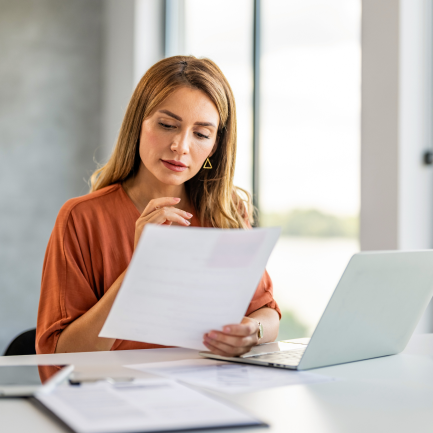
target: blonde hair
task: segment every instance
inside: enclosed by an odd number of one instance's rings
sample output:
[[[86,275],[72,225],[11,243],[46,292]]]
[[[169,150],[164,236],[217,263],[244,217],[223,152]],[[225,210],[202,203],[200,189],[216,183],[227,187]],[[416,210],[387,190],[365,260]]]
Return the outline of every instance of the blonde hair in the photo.
[[[186,86],[203,91],[212,101],[218,110],[220,121],[218,131],[216,152],[210,157],[212,170],[202,169],[192,178],[185,183],[188,194],[202,225],[223,228],[248,228],[248,216],[252,218],[251,196],[245,191],[233,185],[235,166],[237,133],[235,100],[230,86],[222,72],[214,62],[206,58],[198,59],[193,56],[174,56],[160,61],[151,67],[140,80],[130,100],[113,153],[106,164],[96,170],[90,178],[91,192],[124,181],[137,173],[141,162],[139,151],[140,132],[143,120],[150,115],[159,104],[180,87]]]

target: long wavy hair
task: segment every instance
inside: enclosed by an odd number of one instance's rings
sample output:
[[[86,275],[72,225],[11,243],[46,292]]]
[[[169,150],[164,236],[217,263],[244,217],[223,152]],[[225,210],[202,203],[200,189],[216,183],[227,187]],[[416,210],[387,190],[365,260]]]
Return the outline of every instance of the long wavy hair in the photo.
[[[121,182],[137,174],[141,161],[139,150],[140,133],[143,121],[170,95],[180,87],[185,86],[203,91],[212,101],[218,110],[220,121],[218,129],[216,150],[210,159],[213,169],[202,169],[192,178],[185,183],[188,196],[196,211],[202,225],[221,228],[247,228],[253,217],[251,197],[246,191],[233,185],[235,168],[237,137],[235,100],[228,81],[215,63],[207,58],[198,59],[193,56],[175,56],[159,61],[148,70],[138,84],[130,100],[113,153],[106,164],[97,169],[90,178],[90,192]]]

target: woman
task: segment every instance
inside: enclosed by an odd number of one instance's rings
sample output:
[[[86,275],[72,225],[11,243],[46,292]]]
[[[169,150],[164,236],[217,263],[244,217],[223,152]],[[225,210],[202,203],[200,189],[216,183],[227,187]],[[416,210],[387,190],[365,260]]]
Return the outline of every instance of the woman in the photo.
[[[236,118],[234,98],[229,85],[221,71],[211,60],[192,57],[176,56],[159,61],[144,75],[133,94],[125,115],[115,149],[107,164],[95,172],[91,178],[91,190],[88,195],[69,200],[60,211],[47,248],[43,269],[41,293],[38,316],[36,346],[38,353],[73,352],[151,348],[162,347],[158,345],[98,337],[122,282],[133,253],[144,227],[149,223],[170,225],[249,229],[250,197],[242,200],[233,184],[236,149]],[[204,336],[204,344],[214,353],[227,356],[241,355],[258,343],[272,341],[277,337],[280,311],[273,298],[270,278],[265,272],[241,324],[229,324],[221,330],[213,330]],[[260,326],[264,335],[259,339]]]

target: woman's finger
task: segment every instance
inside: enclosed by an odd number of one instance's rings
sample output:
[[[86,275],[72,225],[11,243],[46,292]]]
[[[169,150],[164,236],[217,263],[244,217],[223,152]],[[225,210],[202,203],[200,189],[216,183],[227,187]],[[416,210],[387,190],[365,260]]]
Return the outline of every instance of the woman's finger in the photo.
[[[221,351],[229,354],[232,356],[238,356],[245,353],[249,351],[254,344],[242,345],[240,340],[239,344],[231,345],[225,343],[211,338],[207,335],[204,336],[204,342]]]
[[[141,215],[141,216],[145,216],[153,212],[157,209],[159,209],[163,207],[173,206],[179,203],[181,199],[176,197],[162,197],[156,199],[150,200],[150,201],[146,207]]]
[[[180,225],[187,226],[191,224],[188,220],[179,215],[173,208],[163,208],[154,213],[149,217],[147,219],[146,223],[150,223],[157,224],[161,225],[167,222],[176,223]]]
[[[248,320],[250,321],[239,324],[227,325],[223,327],[223,332],[226,334],[238,336],[246,336],[251,335],[258,332],[258,322],[254,320]]]
[[[208,350],[214,354],[227,357],[230,357],[231,355],[223,351],[218,349],[219,348],[214,347],[210,344],[204,341],[203,340],[203,344],[207,347]]]
[[[232,347],[227,350],[224,350],[224,348],[218,346],[213,344],[205,339],[203,343],[212,353],[223,356],[230,357],[235,356],[239,356],[247,352],[248,352],[249,349],[245,349],[243,350],[239,348],[238,349],[235,354]]]
[[[193,215],[180,209],[170,206],[164,206],[160,208],[154,205],[150,206],[151,203],[156,204],[166,203],[167,199],[173,199],[175,198],[165,198],[152,200],[141,215],[136,222],[136,225],[134,241],[134,250],[142,233],[144,226],[148,223],[152,223],[162,225],[172,225],[172,223],[176,223],[182,226],[188,226],[192,223],[188,221]],[[146,214],[146,213],[152,210],[151,212]],[[178,201],[181,199],[175,199]]]
[[[143,218],[146,222],[150,218],[156,213],[163,211],[167,211],[169,210],[174,212],[181,216],[182,218],[187,219],[191,219],[193,215],[181,209],[180,209],[173,207],[161,207],[163,208],[158,208],[148,214],[144,216],[142,214],[139,219],[143,220]]]
[[[205,340],[203,343],[211,352],[222,356],[232,357],[233,356],[240,356],[248,352],[250,349],[249,347],[245,348],[234,348],[230,346],[225,347],[221,345],[212,343],[208,341]]]
[[[227,357],[231,357],[232,355],[229,353],[227,353],[219,349],[204,341],[203,342],[203,343],[208,349],[210,351],[214,354]]]
[[[193,215],[181,209],[173,207],[174,206],[163,206],[159,207],[155,206],[157,207],[151,207],[147,213],[146,214],[146,209],[148,209],[148,207],[146,207],[145,211],[141,214],[140,219],[141,219],[152,216],[152,214],[161,210],[162,209],[171,209],[175,212],[182,216],[183,218],[190,219],[194,216]]]
[[[257,334],[254,334],[242,337],[229,335],[216,331],[212,331],[207,334],[209,338],[210,338],[216,341],[221,342],[233,347],[237,346],[241,346],[243,347],[256,345],[258,342],[258,338]]]

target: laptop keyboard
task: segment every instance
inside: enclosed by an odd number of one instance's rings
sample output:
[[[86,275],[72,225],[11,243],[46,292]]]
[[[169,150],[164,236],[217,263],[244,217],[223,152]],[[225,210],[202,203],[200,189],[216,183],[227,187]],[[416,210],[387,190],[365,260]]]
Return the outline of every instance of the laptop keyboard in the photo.
[[[294,366],[298,365],[306,349],[306,346],[301,348],[287,351],[276,352],[264,355],[259,355],[252,357],[257,359],[261,361],[267,362],[271,364],[284,365],[289,365]]]

